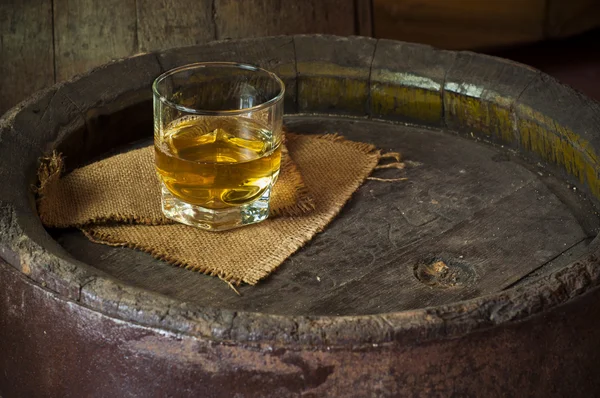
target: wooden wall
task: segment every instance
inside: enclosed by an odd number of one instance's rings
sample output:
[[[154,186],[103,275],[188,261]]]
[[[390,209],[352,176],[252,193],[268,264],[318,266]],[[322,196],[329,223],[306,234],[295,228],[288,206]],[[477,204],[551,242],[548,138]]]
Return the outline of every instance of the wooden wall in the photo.
[[[236,38],[282,34],[323,33],[343,35],[372,35],[370,0],[99,0],[0,0],[0,114],[33,92],[114,59],[142,52],[191,45],[217,39]]]
[[[477,49],[511,45],[573,35],[600,25],[600,0],[0,0],[0,114],[33,92],[114,59],[142,52],[196,44],[217,39],[300,33],[325,33],[343,35],[361,35],[424,43],[447,49]]]

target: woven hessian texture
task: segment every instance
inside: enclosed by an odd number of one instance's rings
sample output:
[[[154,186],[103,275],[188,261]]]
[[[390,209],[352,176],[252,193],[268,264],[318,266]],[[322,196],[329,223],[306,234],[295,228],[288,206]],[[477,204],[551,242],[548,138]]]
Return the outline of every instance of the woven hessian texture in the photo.
[[[210,232],[170,222],[161,213],[159,184],[154,169],[152,146],[114,156],[76,170],[60,179],[61,159],[56,157],[46,160],[40,169],[40,181],[38,209],[44,225],[54,227],[78,227],[92,240],[99,243],[130,247],[147,252],[169,263],[218,277],[234,283],[255,284],[273,271],[287,258],[323,229],[340,211],[342,207],[373,170],[379,161],[380,153],[372,145],[348,141],[336,135],[297,135],[288,133],[280,177],[274,188],[272,203],[274,216],[261,223],[223,232]]]

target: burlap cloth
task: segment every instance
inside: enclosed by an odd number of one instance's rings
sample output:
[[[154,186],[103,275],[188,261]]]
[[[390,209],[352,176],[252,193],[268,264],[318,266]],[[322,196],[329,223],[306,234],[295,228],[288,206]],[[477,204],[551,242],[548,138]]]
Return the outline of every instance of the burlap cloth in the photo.
[[[39,171],[38,209],[42,222],[48,227],[78,227],[93,241],[104,244],[129,247],[145,251],[169,263],[215,276],[234,283],[244,282],[253,285],[276,269],[282,262],[324,228],[338,214],[345,203],[376,167],[381,156],[379,151],[369,144],[348,141],[336,135],[298,135],[287,133],[280,176],[273,190],[271,218],[261,223],[223,232],[209,232],[184,225],[174,223],[163,216],[160,201],[160,188],[154,167],[154,151],[152,146],[117,155],[78,169],[61,178],[62,160],[57,154],[43,161]]]

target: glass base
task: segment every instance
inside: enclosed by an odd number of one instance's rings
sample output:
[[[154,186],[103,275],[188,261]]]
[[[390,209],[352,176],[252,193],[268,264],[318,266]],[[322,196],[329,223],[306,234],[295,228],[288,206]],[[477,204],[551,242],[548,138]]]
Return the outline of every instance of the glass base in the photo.
[[[176,197],[162,184],[162,210],[165,216],[170,219],[188,225],[211,231],[222,231],[260,222],[268,218],[269,212],[269,203],[271,191],[271,187],[267,188],[264,194],[258,199],[251,203],[241,206],[223,209],[209,209],[187,203]]]

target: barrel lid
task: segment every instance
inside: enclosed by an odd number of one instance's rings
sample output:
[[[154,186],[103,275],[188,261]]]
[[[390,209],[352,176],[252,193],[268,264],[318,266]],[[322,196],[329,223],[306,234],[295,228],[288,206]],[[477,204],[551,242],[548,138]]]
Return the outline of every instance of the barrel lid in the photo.
[[[600,117],[600,105],[538,71],[509,61],[467,52],[449,52],[414,44],[358,37],[305,35],[219,42],[134,56],[105,65],[69,81],[42,91],[7,112],[0,121],[0,178],[4,183],[0,193],[0,257],[36,283],[64,299],[126,322],[221,342],[336,348],[343,345],[402,344],[455,337],[471,332],[513,322],[548,311],[597,288],[600,272],[597,240],[592,240],[600,223],[593,212],[600,194],[598,157]],[[445,294],[456,299],[426,302],[396,311],[376,311],[377,302],[358,311],[339,311],[340,315],[323,310],[253,311],[246,304],[205,305],[153,290],[99,265],[83,250],[72,249],[78,238],[63,232],[45,230],[36,213],[33,189],[40,157],[58,148],[65,153],[72,168],[118,146],[149,135],[143,128],[151,123],[150,87],[154,78],[171,67],[197,61],[245,61],[276,72],[286,82],[286,111],[290,125],[307,133],[318,132],[320,127],[343,128],[358,139],[372,138],[379,146],[407,146],[416,154],[428,145],[442,144],[466,164],[481,159],[467,154],[512,156],[514,165],[500,165],[502,158],[478,163],[502,184],[510,184],[509,179],[532,179],[522,187],[549,191],[544,209],[563,218],[527,226],[560,225],[568,232],[536,230],[540,241],[552,243],[555,236],[571,239],[575,261],[564,262],[537,274],[525,254],[526,277],[495,290],[490,287],[463,297],[455,291]],[[435,292],[439,286],[426,286],[436,260],[456,268],[468,282],[477,278],[477,265],[443,252],[440,257],[418,257],[409,271],[412,283],[420,283]],[[558,247],[541,245],[535,259],[547,259]],[[532,178],[538,171],[525,165],[543,165],[548,184]],[[378,192],[387,198],[401,191],[381,186]],[[130,251],[112,263],[135,262]],[[552,189],[559,181],[577,194]],[[337,231],[326,239],[340,238],[345,230],[336,224]],[[351,205],[349,211],[360,218],[360,208]],[[502,180],[500,171],[512,174]],[[387,251],[386,257],[403,254]],[[369,298],[369,291],[355,297]],[[300,254],[303,265],[311,262]],[[390,294],[383,287],[377,294]],[[283,286],[281,279],[271,285]],[[292,270],[293,263],[283,265]]]

